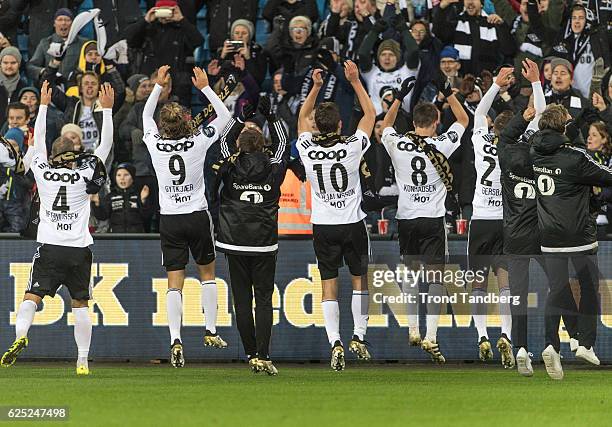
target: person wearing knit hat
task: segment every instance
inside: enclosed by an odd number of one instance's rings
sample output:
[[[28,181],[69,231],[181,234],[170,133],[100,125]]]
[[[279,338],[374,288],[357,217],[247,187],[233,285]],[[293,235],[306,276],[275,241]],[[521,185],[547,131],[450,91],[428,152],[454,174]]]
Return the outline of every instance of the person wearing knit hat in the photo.
[[[242,41],[248,44],[253,38],[255,34],[255,28],[252,22],[246,19],[238,19],[232,23],[230,33],[233,41]],[[245,34],[245,29],[246,31],[247,34]]]
[[[16,47],[8,46],[0,51],[0,84],[6,88],[9,100],[9,102],[15,92],[18,92],[18,85],[22,84],[22,86],[26,86],[21,82],[21,76],[19,70],[20,65],[22,61],[22,55]]]
[[[381,42],[378,48],[377,53],[377,58],[380,66],[383,71],[390,71],[396,67],[401,57],[401,51],[399,43],[394,40],[386,39]]]
[[[83,132],[81,128],[77,125],[72,123],[68,123],[62,127],[61,132],[61,136],[69,139],[73,142],[75,151],[82,151],[82,146]]]
[[[67,8],[61,8],[57,10],[54,15],[54,19],[56,19],[61,16],[64,16],[70,18],[70,20],[74,20],[74,16],[71,10]]]
[[[255,35],[255,27],[253,23],[246,19],[239,19],[232,22],[230,33],[230,39],[225,41],[222,48],[220,48],[220,58],[232,60],[235,54],[241,55],[245,60],[245,69],[256,81],[260,86],[265,79],[268,67],[268,53],[258,44],[253,39]],[[242,42],[241,46],[237,42]]]
[[[11,128],[4,134],[4,138],[10,141],[14,141],[18,146],[20,151],[24,153],[24,134],[22,130],[18,128]]]
[[[128,87],[132,92],[134,97],[134,102],[138,102],[143,101],[149,96],[153,88],[153,85],[151,81],[149,76],[142,74],[134,74],[127,79],[127,83]]]
[[[568,60],[562,58],[554,57],[551,61],[551,68],[552,74],[551,81],[551,85],[554,91],[559,92],[564,92],[568,91],[571,87],[573,76],[573,68],[571,64]]]

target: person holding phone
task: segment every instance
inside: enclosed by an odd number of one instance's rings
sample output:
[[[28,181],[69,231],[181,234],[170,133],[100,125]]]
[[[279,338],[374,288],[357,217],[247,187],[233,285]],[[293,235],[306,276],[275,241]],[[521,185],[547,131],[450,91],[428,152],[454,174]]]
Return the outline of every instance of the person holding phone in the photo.
[[[224,44],[219,50],[219,57],[221,61],[226,60],[233,60],[235,55],[240,55],[245,61],[245,68],[253,77],[260,86],[265,78],[268,68],[269,57],[262,47],[253,40],[255,33],[255,26],[251,21],[244,19],[238,19],[232,23],[230,31],[230,38],[225,40]]]

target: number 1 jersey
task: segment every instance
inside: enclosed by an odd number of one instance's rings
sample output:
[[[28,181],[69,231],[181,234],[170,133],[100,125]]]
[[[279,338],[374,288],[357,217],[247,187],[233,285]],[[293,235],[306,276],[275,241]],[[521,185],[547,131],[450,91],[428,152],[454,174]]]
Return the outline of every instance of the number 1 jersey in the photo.
[[[446,212],[445,205],[447,190],[433,164],[419,146],[406,135],[397,134],[393,128],[388,127],[383,130],[382,142],[392,160],[399,191],[398,209],[396,219],[435,218],[444,217]],[[426,143],[432,145],[441,153],[448,158],[460,145],[461,138],[465,130],[463,126],[458,123],[454,123],[447,132],[439,136],[425,138]]]
[[[209,148],[218,138],[218,130],[213,126],[207,126],[200,129],[190,137],[177,140],[164,139],[152,130],[146,132],[143,139],[152,159],[152,163],[156,173],[159,189],[160,214],[165,215],[172,215],[185,214],[208,209],[206,197],[203,172],[206,153]]]
[[[311,185],[311,193],[312,209],[311,224],[329,225],[352,224],[360,221],[367,215],[361,210],[362,194],[359,173],[360,162],[362,155],[368,148],[370,143],[368,135],[358,129],[354,135],[348,138],[344,142],[325,147],[312,142],[313,133],[305,132],[300,134],[296,144],[309,181]]]

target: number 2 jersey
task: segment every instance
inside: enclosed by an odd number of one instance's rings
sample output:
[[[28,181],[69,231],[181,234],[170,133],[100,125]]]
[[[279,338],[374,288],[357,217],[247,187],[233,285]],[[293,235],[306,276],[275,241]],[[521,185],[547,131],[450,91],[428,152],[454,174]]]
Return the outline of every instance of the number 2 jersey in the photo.
[[[66,168],[54,168],[49,165],[46,155],[37,154],[33,156],[30,168],[34,174],[40,199],[39,222],[37,236],[37,242],[70,247],[86,247],[94,243],[88,228],[90,215],[90,196],[86,193],[87,187],[87,182],[93,180],[96,164],[96,160],[92,158],[84,161],[81,165],[74,169]]]
[[[383,130],[382,142],[390,156],[395,170],[395,174],[399,192],[398,209],[396,219],[434,218],[444,217],[446,212],[445,205],[447,190],[441,178],[430,160],[417,144],[405,135],[397,134],[393,128],[388,127]],[[425,138],[425,142],[432,145],[442,154],[448,158],[460,145],[460,141],[465,129],[460,123],[454,123],[448,131],[436,137]]]
[[[499,162],[497,153],[496,136],[485,127],[474,129],[472,140],[475,158],[476,179],[476,183],[472,206],[473,210],[472,219],[499,220],[503,219],[502,187],[501,183]]]
[[[156,173],[159,189],[160,214],[165,215],[172,215],[185,214],[208,209],[206,197],[203,171],[207,150],[218,138],[218,131],[215,126],[207,126],[200,129],[190,137],[177,140],[164,139],[153,129],[147,129],[143,139],[152,159],[152,163]]]
[[[370,145],[369,137],[362,131],[358,129],[354,135],[339,143],[326,147],[313,143],[313,136],[311,132],[303,132],[299,136],[296,144],[309,181],[311,185],[311,193],[312,209],[311,224],[330,225],[351,224],[361,221],[366,215],[361,208],[362,196],[359,173],[361,157]]]

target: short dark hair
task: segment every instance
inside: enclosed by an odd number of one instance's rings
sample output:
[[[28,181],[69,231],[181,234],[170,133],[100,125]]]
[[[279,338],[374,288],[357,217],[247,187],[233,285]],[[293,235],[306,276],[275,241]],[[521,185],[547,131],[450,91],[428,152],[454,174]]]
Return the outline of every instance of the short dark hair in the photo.
[[[29,108],[24,104],[20,102],[14,102],[7,105],[7,114],[12,109],[19,110],[23,110],[26,116],[26,119],[29,115]]]
[[[509,123],[513,116],[513,112],[510,110],[505,110],[498,114],[494,121],[493,128],[496,135],[500,135],[503,130]]]
[[[434,124],[439,118],[439,111],[437,107],[432,103],[427,102],[423,102],[416,105],[413,112],[413,120],[415,127],[426,128]]]
[[[258,152],[263,151],[265,144],[265,139],[261,133],[253,129],[246,129],[238,136],[238,144],[240,152],[249,153]]]
[[[341,119],[338,107],[335,103],[329,102],[323,102],[316,107],[314,120],[320,133],[323,134],[337,132],[339,124]]]

